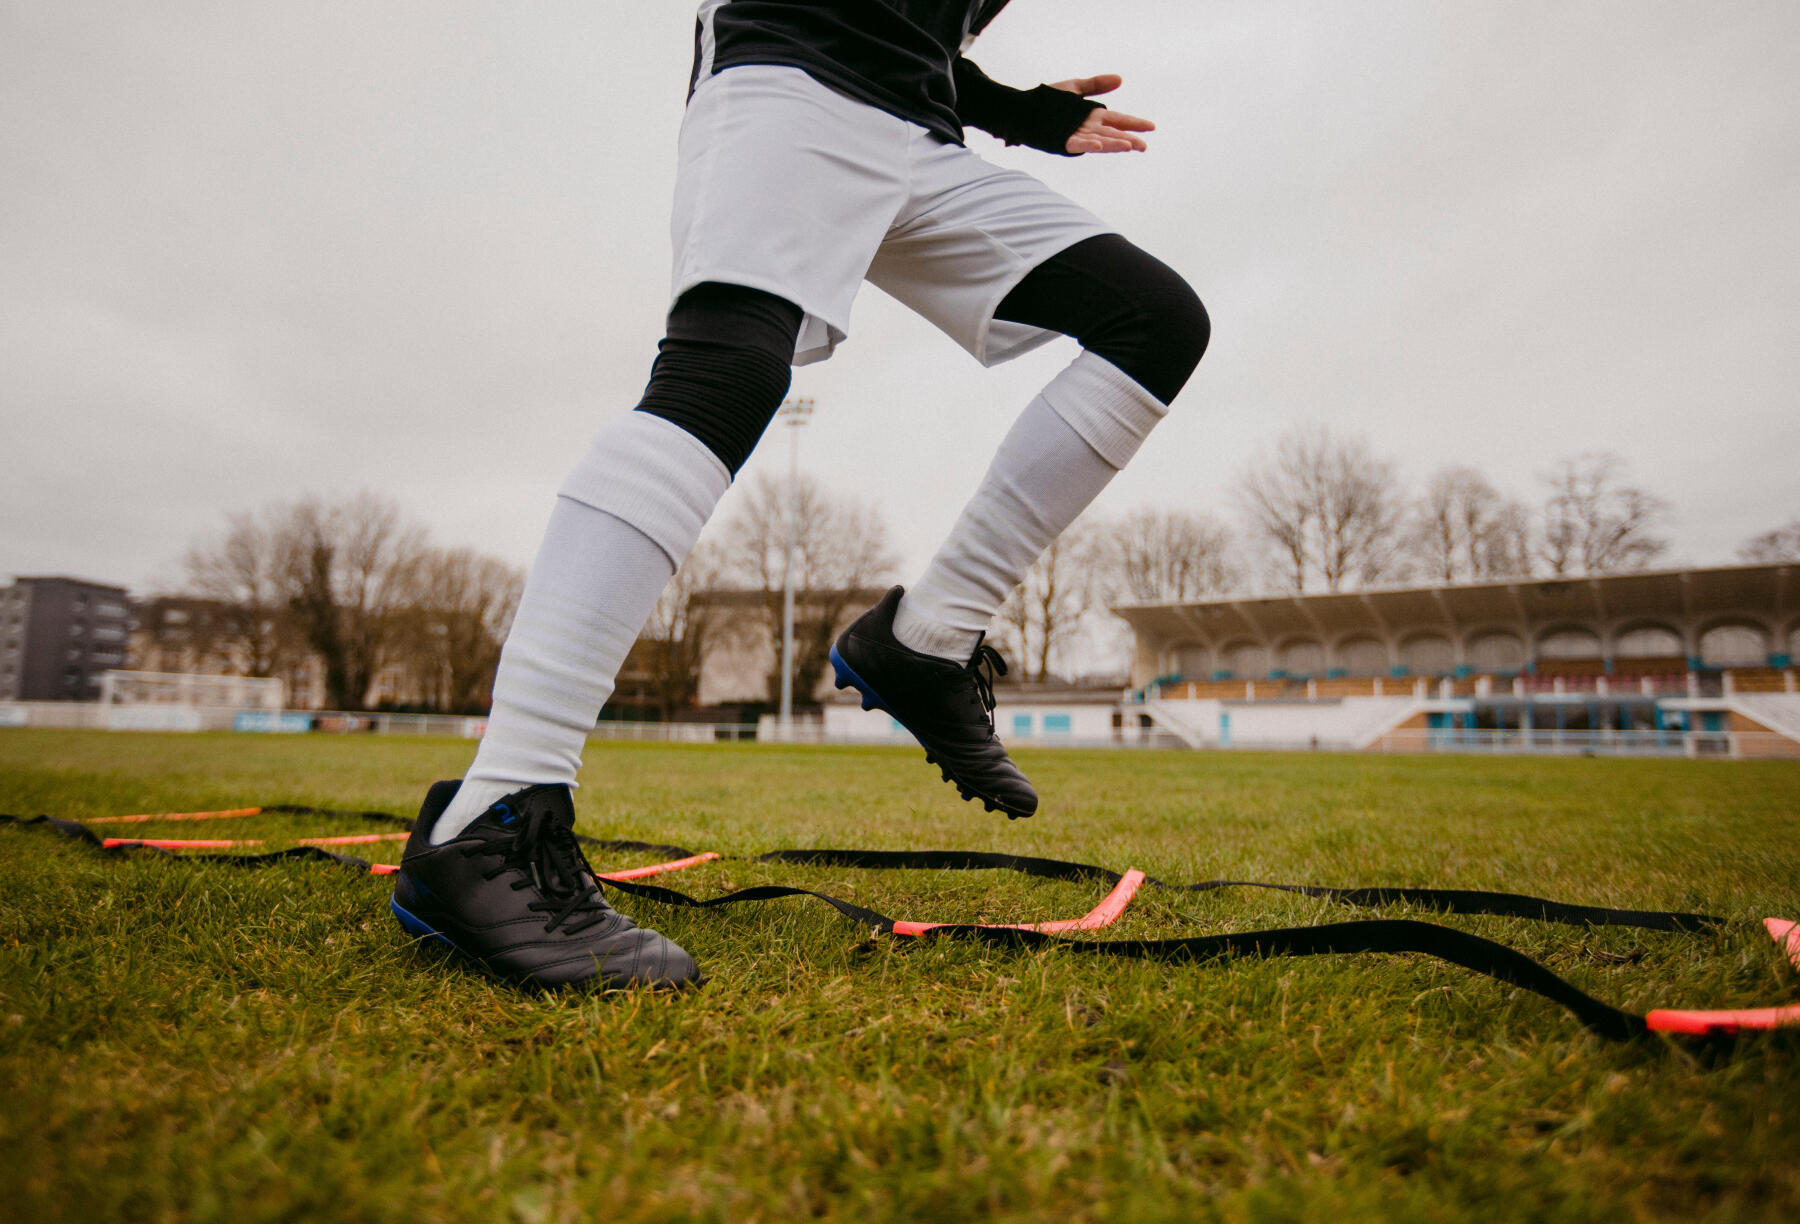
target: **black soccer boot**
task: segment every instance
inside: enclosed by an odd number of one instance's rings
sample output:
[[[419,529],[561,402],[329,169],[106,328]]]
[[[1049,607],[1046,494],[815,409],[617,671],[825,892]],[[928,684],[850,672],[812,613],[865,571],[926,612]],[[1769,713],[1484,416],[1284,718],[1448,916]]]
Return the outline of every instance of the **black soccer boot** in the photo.
[[[891,626],[904,589],[896,585],[871,609],[846,628],[829,652],[839,689],[854,687],[862,694],[862,708],[885,710],[923,745],[928,763],[938,764],[944,780],[954,782],[965,800],[980,798],[987,809],[1003,811],[1011,818],[1030,817],[1039,805],[1036,791],[1011,760],[995,733],[993,676],[1006,673],[1005,663],[994,647],[980,643],[966,665],[911,650],[896,639]]]
[[[570,788],[562,785],[531,785],[496,802],[454,839],[434,847],[429,832],[460,786],[459,780],[431,786],[396,873],[391,911],[410,935],[437,940],[503,978],[528,985],[565,986],[598,978],[606,987],[698,985],[698,966],[682,948],[653,930],[642,928],[609,906],[573,832],[574,817]]]

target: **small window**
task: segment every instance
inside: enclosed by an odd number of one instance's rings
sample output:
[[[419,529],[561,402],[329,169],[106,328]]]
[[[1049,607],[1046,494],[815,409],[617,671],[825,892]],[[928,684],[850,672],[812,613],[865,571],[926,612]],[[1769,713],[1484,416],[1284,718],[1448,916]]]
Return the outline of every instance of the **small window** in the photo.
[[[1071,715],[1064,713],[1043,715],[1043,730],[1045,734],[1069,734],[1071,730]]]
[[[1031,736],[1033,732],[1033,716],[1028,713],[1012,715],[1012,733],[1017,736]]]

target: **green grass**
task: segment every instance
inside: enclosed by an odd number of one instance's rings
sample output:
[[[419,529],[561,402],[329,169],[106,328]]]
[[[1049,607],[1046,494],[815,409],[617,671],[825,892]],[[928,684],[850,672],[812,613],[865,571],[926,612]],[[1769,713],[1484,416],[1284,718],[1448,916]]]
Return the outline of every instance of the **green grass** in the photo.
[[[100,855],[40,831],[0,829],[0,1178],[15,1219],[793,1220],[844,1219],[1266,1220],[1287,1218],[1664,1220],[1800,1218],[1800,1032],[1754,1036],[1725,1051],[1597,1040],[1551,1003],[1426,958],[1362,956],[1169,967],[942,941],[873,937],[819,902],[791,901],[696,913],[627,899],[626,908],[691,949],[713,980],[689,996],[517,995],[407,942],[386,912],[386,881],[308,862],[255,870]],[[1440,920],[1517,947],[1619,1006],[1755,1006],[1800,1000],[1800,984],[1754,920],[1800,913],[1800,764],[1059,752],[1022,756],[1046,800],[1041,817],[1012,824],[959,803],[914,751],[595,745],[576,799],[584,831],[745,854],[803,845],[1006,850],[1144,869],[1165,878],[1495,887],[1596,904],[1714,911],[1735,921],[1717,936],[1579,929],[1475,915]],[[365,738],[180,736],[0,731],[0,811],[82,817],[283,802],[410,811],[430,779],[461,772],[471,744]],[[1077,916],[1104,890],[995,872],[858,872],[722,861],[670,879],[701,897],[760,882],[799,882],[907,919],[1023,920]],[[1325,921],[1369,914],[1283,894],[1240,891],[1201,896],[1146,892],[1109,935],[1152,937]],[[368,829],[329,821],[263,817],[198,826],[137,826],[133,832],[273,838]]]

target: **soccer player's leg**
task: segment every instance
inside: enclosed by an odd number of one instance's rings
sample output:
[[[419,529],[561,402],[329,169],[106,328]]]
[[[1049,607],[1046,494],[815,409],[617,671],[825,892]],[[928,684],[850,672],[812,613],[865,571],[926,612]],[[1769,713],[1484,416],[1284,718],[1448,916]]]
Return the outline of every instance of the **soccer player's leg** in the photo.
[[[841,635],[834,652],[841,687],[854,687],[912,731],[944,774],[963,794],[1016,817],[1034,813],[1038,795],[1006,753],[993,727],[991,675],[999,659],[981,639],[993,615],[1033,562],[1127,463],[1199,363],[1211,328],[1200,301],[1182,278],[1028,176],[992,169],[964,149],[945,153],[946,180],[963,184],[952,205],[930,200],[879,254],[870,279],[943,328],[986,364],[1006,359],[1057,333],[1076,337],[1084,349],[1025,409],[1007,435],[970,502],[920,579],[907,590],[897,588]],[[1015,271],[1021,256],[1041,253],[1021,280]],[[1009,274],[1015,278],[1002,297],[991,286]]]
[[[675,307],[639,409],[608,422],[563,484],[502,654],[487,729],[465,780],[432,787],[405,850],[391,905],[398,920],[414,936],[433,937],[505,977],[548,985],[598,978],[607,985],[682,985],[698,980],[697,966],[679,946],[611,909],[574,836],[571,791],[583,746],[626,655],[663,589],[771,418],[790,382],[789,362],[803,312],[775,295],[735,286],[704,284],[685,294]]]
[[[448,944],[508,977],[543,983],[599,977],[608,984],[680,984],[698,979],[687,953],[609,910],[573,836],[572,788],[583,747],[620,665],[662,591],[787,392],[791,364],[820,359],[847,333],[850,303],[903,195],[895,165],[904,123],[826,89],[795,69],[733,68],[698,85],[683,123],[674,206],[674,286],[667,333],[639,409],[608,422],[563,484],[503,652],[486,733],[466,779],[433,787],[396,878],[394,913],[408,932]]]

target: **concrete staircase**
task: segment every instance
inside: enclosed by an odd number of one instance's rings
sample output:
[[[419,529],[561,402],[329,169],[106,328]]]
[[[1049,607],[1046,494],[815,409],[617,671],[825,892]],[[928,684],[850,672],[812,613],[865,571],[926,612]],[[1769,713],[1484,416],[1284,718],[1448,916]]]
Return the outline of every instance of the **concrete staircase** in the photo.
[[[1800,695],[1785,694],[1736,694],[1727,699],[1729,705],[1740,713],[1789,738],[1800,742]]]
[[[1424,705],[1412,696],[1372,698],[1349,698],[1315,701],[1278,701],[1228,704],[1218,699],[1150,699],[1139,708],[1159,727],[1193,748],[1228,746],[1290,748],[1364,749],[1417,714]]]

